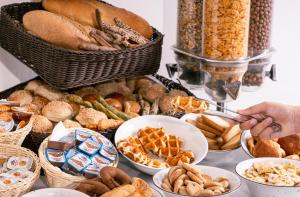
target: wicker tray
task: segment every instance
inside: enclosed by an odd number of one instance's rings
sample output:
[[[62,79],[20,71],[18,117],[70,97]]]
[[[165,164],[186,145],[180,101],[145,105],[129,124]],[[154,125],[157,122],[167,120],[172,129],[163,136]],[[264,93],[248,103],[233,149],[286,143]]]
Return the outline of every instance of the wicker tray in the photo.
[[[34,152],[37,153],[38,148],[43,140],[47,137],[48,137],[48,134],[42,134],[31,132],[30,133],[26,138],[24,141],[22,146],[28,148]],[[169,91],[173,89],[176,89],[184,91],[190,96],[195,96],[191,92],[181,85],[171,80],[157,74],[154,74],[153,77],[163,84]],[[33,80],[32,78],[31,80],[21,83],[15,86],[1,92],[0,93],[0,99],[6,98],[13,92],[17,90],[24,89],[24,88],[29,81]],[[107,129],[109,130],[100,131],[100,133],[109,139],[113,142],[114,136],[116,129]],[[184,114],[182,113],[178,113],[174,115],[174,117],[179,118]],[[40,76],[33,79],[36,79],[41,80]],[[70,89],[72,90],[70,91],[74,90],[76,89]]]
[[[0,26],[0,46],[9,52],[38,74],[42,79],[51,85],[60,89],[66,89],[94,84],[104,81],[121,78],[126,78],[141,75],[153,74],[158,71],[160,64],[163,39],[163,35],[155,29],[152,40],[145,45],[132,49],[127,49],[109,52],[99,51],[98,52],[69,50],[55,46],[28,33],[22,26],[22,16],[27,12],[32,10],[43,9],[41,3],[21,3],[3,6],[1,9]]]

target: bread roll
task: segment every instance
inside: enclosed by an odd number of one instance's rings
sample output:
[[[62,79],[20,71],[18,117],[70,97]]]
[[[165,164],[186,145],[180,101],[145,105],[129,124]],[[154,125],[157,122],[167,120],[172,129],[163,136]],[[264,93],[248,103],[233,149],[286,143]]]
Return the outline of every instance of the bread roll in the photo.
[[[117,18],[145,37],[149,39],[152,37],[153,31],[151,27],[147,21],[139,16],[135,14],[124,9],[109,5],[105,3],[94,0],[43,0],[42,4],[45,9],[51,12],[63,15],[72,19],[84,25],[88,25],[94,27],[98,27],[95,12],[96,9],[100,10],[102,22],[109,24],[114,25],[114,18]]]
[[[24,89],[25,90],[27,90],[33,92],[40,86],[44,84],[45,83],[39,80],[33,80],[29,82],[28,82]]]
[[[25,106],[23,105],[29,104],[31,103],[33,98],[30,92],[26,90],[18,90],[14,92],[7,98],[10,101],[15,101],[21,104],[19,105],[21,106]]]
[[[51,133],[53,128],[53,126],[52,122],[47,119],[46,117],[39,115],[32,115],[31,119],[32,123],[33,127],[32,125],[32,130],[33,132],[46,133]]]
[[[47,99],[51,101],[58,100],[62,98],[63,96],[63,94],[58,90],[48,85],[42,85],[40,86],[36,89],[34,93],[36,94],[34,95],[38,95]]]
[[[298,134],[294,134],[296,135],[286,136],[288,137],[279,138],[278,142],[282,148],[286,151],[287,155],[300,154],[300,135]]]
[[[82,126],[77,122],[72,120],[68,120],[68,119],[64,121],[63,124],[65,127],[66,128],[81,128]]]
[[[259,140],[255,145],[253,151],[253,155],[256,157],[278,157],[280,158],[285,156],[285,153],[283,149],[281,149],[280,145],[277,143],[271,140]]]
[[[67,103],[62,101],[52,101],[49,103],[43,108],[42,113],[42,114],[50,120],[56,122],[63,121],[72,117],[73,111],[72,107]]]
[[[33,99],[32,104],[35,104],[40,110],[46,105],[50,102],[49,100],[43,97],[39,96],[34,96]]]
[[[80,110],[78,115],[77,115],[75,119],[82,125],[97,125],[100,120],[103,119],[107,119],[107,116],[103,113],[94,109],[90,108],[84,108]]]

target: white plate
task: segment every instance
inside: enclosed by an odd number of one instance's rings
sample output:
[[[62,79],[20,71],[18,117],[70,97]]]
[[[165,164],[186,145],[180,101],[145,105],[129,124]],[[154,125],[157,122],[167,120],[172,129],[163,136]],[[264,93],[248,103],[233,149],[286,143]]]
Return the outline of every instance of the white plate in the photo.
[[[213,178],[213,179],[217,179],[217,178],[222,176],[225,177],[229,180],[230,184],[230,191],[218,196],[219,197],[229,197],[240,188],[241,184],[241,182],[238,176],[230,171],[219,168],[207,166],[196,165],[195,167],[196,167],[200,170],[205,174],[207,174]],[[161,188],[162,182],[164,178],[168,173],[169,169],[164,169],[160,171],[153,176],[153,181],[156,186],[164,192],[166,196],[171,197],[179,197],[184,196],[186,195],[181,195],[169,192]]]
[[[268,197],[299,197],[300,195],[300,187],[275,186],[258,183],[248,179],[244,175],[245,170],[249,169],[253,164],[254,163],[258,162],[259,163],[265,163],[269,162],[276,163],[291,163],[296,165],[300,167],[300,162],[298,161],[288,159],[278,158],[271,158],[265,157],[267,158],[255,158],[246,160],[241,162],[236,166],[236,170],[237,174],[245,180],[252,195],[254,196],[261,197],[259,196]]]
[[[148,115],[146,116],[142,116],[131,119],[127,121],[120,126],[116,132],[115,137],[115,143],[117,144],[120,140],[125,139],[131,136],[136,136],[139,130],[146,127],[163,128],[166,130],[166,133],[175,135],[179,137],[183,140],[183,147],[182,145],[183,150],[191,150],[195,156],[195,160],[191,164],[196,164],[203,160],[207,153],[208,149],[208,145],[207,141],[202,133],[198,131],[195,127],[176,118],[171,117],[167,116],[157,115]],[[140,164],[135,162],[131,160],[121,153],[124,157],[130,161],[137,169],[149,175],[153,175],[161,169],[155,168]]]
[[[219,159],[224,157],[228,157],[229,154],[235,154],[235,152],[239,150],[240,146],[235,149],[227,150],[208,150],[208,153],[205,159],[211,161],[219,161]],[[201,117],[201,114],[198,114],[190,113],[181,117],[181,120],[185,121],[189,119],[192,120],[197,120],[197,118]],[[193,125],[192,126],[196,128],[198,132],[202,129],[200,129]]]
[[[75,190],[60,188],[44,188],[46,189],[41,189],[33,191],[22,196],[25,197],[89,197],[89,196],[85,194]]]

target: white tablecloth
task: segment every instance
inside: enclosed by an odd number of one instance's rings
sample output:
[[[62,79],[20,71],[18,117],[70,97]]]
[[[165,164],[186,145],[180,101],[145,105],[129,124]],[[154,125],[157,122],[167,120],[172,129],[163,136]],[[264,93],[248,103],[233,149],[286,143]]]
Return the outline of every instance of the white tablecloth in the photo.
[[[206,159],[199,163],[199,165],[206,165],[213,166],[229,170],[233,172],[235,172],[235,168],[236,164],[243,160],[247,159],[247,157],[245,153],[243,151],[241,147],[239,150],[234,152],[234,154],[230,154],[223,158],[215,158],[215,160],[206,160]],[[147,175],[135,169],[128,161],[121,157],[120,156],[120,161],[118,167],[128,173],[130,176],[135,177],[139,177],[143,179],[148,182],[151,186],[151,187],[155,188],[155,187],[152,181],[152,176]],[[245,184],[242,179],[242,185],[240,189],[236,192],[230,197],[250,197],[250,193],[249,192],[246,184]],[[45,182],[45,177],[42,176],[39,180],[35,185],[33,189],[34,190],[47,187],[46,180]]]

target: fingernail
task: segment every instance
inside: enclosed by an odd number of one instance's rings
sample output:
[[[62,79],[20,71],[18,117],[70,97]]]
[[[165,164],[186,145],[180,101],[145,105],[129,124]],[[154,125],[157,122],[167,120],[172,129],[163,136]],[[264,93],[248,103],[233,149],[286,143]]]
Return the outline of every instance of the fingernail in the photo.
[[[252,119],[251,118],[250,123],[253,125],[257,124],[257,120],[256,119]]]
[[[273,120],[271,117],[268,117],[266,120],[267,123],[270,124],[274,121]]]

